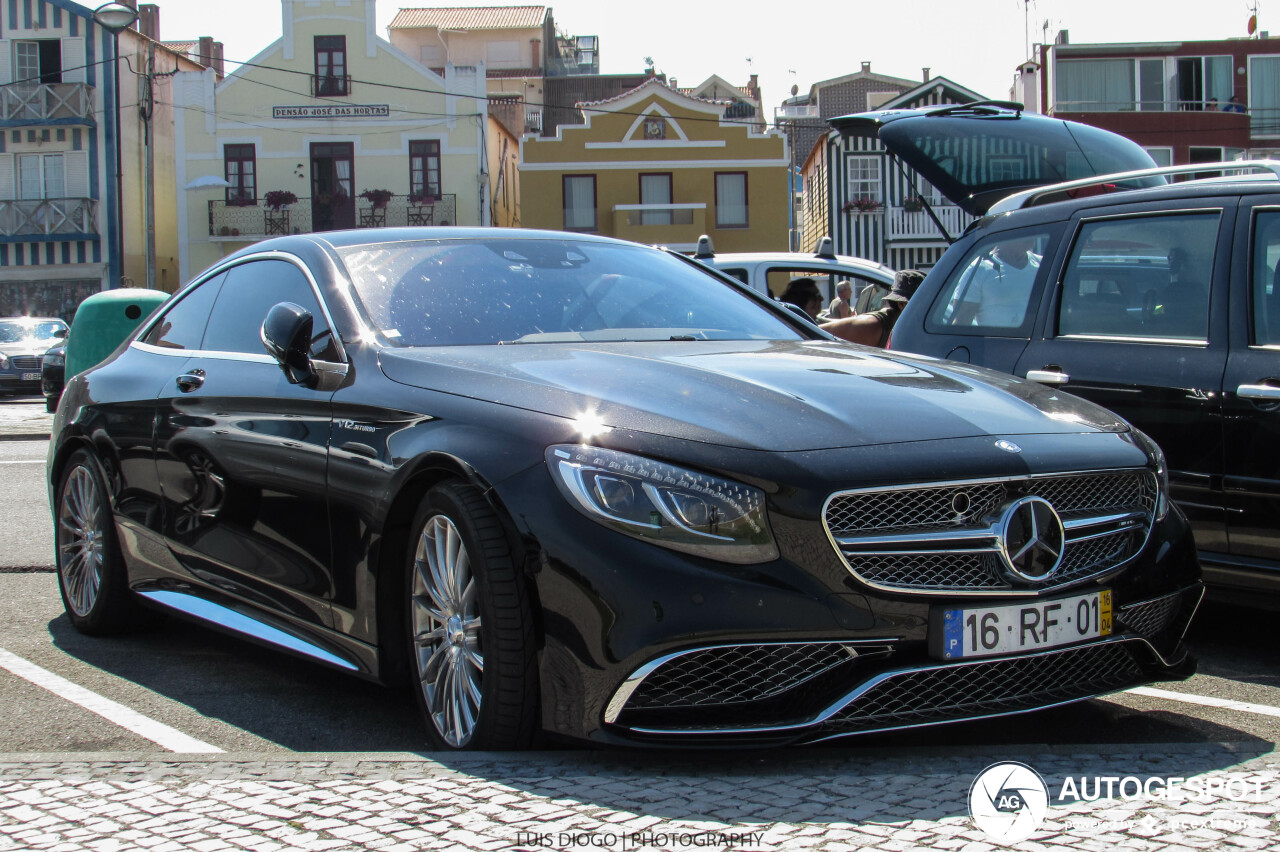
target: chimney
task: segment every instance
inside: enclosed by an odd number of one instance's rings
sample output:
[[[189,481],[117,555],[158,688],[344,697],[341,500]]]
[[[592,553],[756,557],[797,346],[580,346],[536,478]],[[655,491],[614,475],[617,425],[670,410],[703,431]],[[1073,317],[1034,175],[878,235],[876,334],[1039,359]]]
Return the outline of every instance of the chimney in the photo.
[[[139,31],[145,36],[155,41],[160,41],[159,26],[159,7],[154,4],[143,4],[138,8],[139,16],[138,23]]]
[[[1069,44],[1069,35],[1068,30],[1062,29],[1064,30],[1059,30],[1055,40],[1055,44],[1060,45],[1064,45]]]
[[[676,78],[672,77],[669,81],[669,86],[673,89],[677,89],[678,87]]]
[[[542,42],[540,38],[535,38],[530,40],[532,53],[532,68],[536,70],[540,69],[541,65]]]
[[[748,86],[748,91],[751,96],[756,99],[759,99],[758,74],[751,74]]]
[[[923,81],[928,82],[931,78],[931,68],[926,66],[922,68]]]
[[[224,53],[223,55],[224,45],[221,41],[213,43],[213,60],[215,73],[218,78],[225,76],[224,67]]]
[[[198,58],[200,63],[206,67],[212,67],[214,51],[213,46],[213,38],[206,36],[201,36],[198,41]]]
[[[871,61],[861,61],[861,69],[862,73],[870,73],[871,65]]]

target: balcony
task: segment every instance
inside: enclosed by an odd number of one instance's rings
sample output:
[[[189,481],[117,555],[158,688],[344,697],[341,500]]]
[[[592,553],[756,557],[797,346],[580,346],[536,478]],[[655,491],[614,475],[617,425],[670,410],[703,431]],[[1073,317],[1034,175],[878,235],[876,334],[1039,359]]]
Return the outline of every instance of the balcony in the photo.
[[[21,120],[25,121],[76,118],[85,120],[89,124],[94,124],[93,87],[83,83],[31,84],[30,83],[0,85],[0,120]]]
[[[348,208],[351,217],[349,223],[343,223],[341,215],[326,205],[320,208],[324,215],[313,217],[313,199],[304,198],[282,210],[270,210],[261,199],[246,205],[219,200],[209,201],[209,235],[216,240],[245,241],[272,236],[313,232],[316,219],[334,222],[335,227],[373,228],[419,226],[444,226],[457,224],[456,196],[448,193],[426,204],[411,204],[408,195],[394,195],[385,207],[374,208],[369,201],[359,198],[354,199],[354,209]]]
[[[821,119],[818,105],[806,104],[804,105],[791,105],[774,108],[774,122],[802,119]]]
[[[97,200],[89,198],[59,198],[0,201],[0,235],[7,237],[62,234],[69,235],[95,235],[99,232],[96,217]]]
[[[901,207],[892,206],[885,209],[885,240],[935,240],[942,241],[944,237],[926,211],[908,211]],[[953,238],[959,236],[972,218],[959,207],[950,204],[932,205],[932,210],[947,232]]]
[[[707,205],[703,203],[687,203],[683,204],[622,204],[613,206],[613,237],[647,244],[696,241],[699,235],[706,233],[705,222]]]

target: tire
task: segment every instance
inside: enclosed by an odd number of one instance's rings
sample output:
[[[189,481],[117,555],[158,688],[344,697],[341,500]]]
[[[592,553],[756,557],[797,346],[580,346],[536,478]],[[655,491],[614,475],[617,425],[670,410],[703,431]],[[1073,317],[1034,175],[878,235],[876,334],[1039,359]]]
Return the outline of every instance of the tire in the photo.
[[[433,746],[442,750],[510,750],[530,747],[537,728],[538,690],[534,623],[528,590],[496,515],[476,487],[455,482],[437,485],[426,494],[414,518],[407,549],[406,580],[408,656],[414,695]]]
[[[67,614],[76,630],[89,635],[107,635],[128,632],[150,626],[154,619],[129,591],[126,569],[118,544],[108,494],[96,460],[86,450],[78,450],[69,458],[60,479],[55,502],[55,548],[59,587]]]

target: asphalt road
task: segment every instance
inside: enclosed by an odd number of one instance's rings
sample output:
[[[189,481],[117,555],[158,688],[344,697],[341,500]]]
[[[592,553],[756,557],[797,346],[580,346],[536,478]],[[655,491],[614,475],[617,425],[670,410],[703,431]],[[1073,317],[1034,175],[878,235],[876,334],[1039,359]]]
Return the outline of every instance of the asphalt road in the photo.
[[[248,753],[418,751],[426,746],[409,696],[270,651],[264,651],[208,629],[171,619],[151,631],[124,638],[96,639],[76,633],[64,615],[52,567],[52,527],[43,477],[44,441],[0,440],[0,634],[0,659],[6,652],[114,704],[95,712],[46,688],[0,667],[0,753],[99,752],[152,753],[166,749],[147,726],[148,721],[227,752]],[[1200,673],[1185,682],[1158,686],[1194,700],[1226,700],[1254,705],[1246,710],[1206,706],[1161,696],[1126,693],[1038,713],[846,740],[841,748],[1032,744],[1237,743],[1259,748],[1280,741],[1280,643],[1275,642],[1272,613],[1206,603],[1188,638],[1201,663]],[[122,727],[121,715],[132,711],[145,721]]]

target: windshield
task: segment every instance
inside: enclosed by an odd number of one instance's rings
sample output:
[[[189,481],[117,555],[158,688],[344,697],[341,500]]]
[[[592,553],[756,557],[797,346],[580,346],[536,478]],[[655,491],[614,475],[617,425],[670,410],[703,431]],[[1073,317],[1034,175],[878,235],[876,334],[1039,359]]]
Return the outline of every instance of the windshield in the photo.
[[[554,343],[582,341],[800,339],[800,332],[732,286],[675,257],[644,247],[564,240],[484,239],[397,242],[339,250],[367,316],[394,346]]]
[[[0,320],[0,343],[14,343],[26,340],[46,341],[54,339],[59,331],[68,328],[62,321],[52,320],[30,322],[26,321],[6,321]]]

